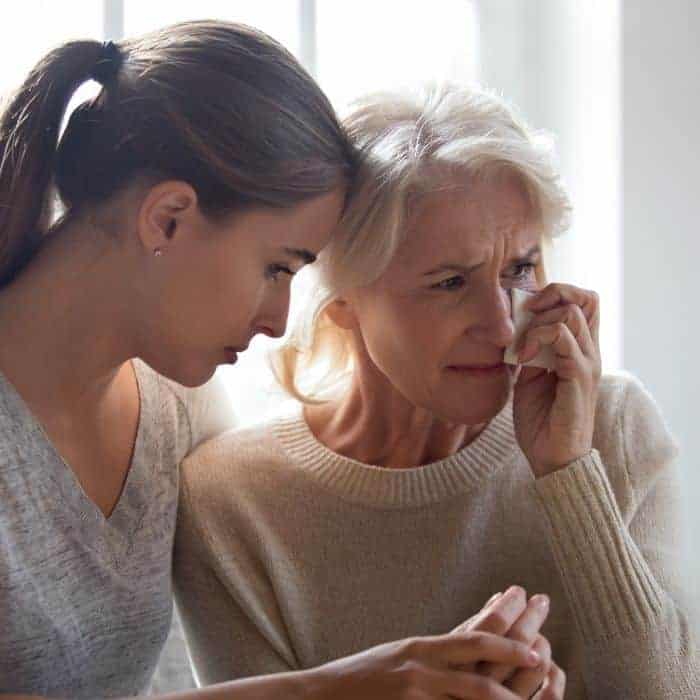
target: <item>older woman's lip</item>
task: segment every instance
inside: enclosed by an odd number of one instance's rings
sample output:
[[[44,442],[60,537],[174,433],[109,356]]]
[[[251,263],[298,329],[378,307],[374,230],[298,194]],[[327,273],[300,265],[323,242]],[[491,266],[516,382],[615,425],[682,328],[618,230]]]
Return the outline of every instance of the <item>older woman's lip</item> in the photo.
[[[487,365],[483,364],[479,365],[457,365],[449,366],[448,369],[455,371],[468,373],[481,374],[495,374],[507,368],[507,364],[500,362],[502,363]]]

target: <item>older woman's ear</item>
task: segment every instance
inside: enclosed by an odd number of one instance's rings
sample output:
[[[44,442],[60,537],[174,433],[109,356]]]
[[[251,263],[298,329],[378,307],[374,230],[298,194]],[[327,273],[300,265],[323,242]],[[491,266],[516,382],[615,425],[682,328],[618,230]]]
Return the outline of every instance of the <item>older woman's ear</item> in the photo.
[[[326,307],[325,312],[330,320],[338,327],[349,330],[355,327],[357,322],[353,307],[349,301],[345,299],[336,299]]]

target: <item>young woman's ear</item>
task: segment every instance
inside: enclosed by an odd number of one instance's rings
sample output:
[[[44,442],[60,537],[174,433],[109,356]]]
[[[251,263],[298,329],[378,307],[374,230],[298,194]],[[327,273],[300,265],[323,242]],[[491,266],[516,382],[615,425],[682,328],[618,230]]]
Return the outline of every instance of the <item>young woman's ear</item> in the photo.
[[[355,314],[352,305],[348,300],[340,298],[333,301],[325,308],[325,312],[332,322],[338,327],[349,330],[355,327],[357,323]]]
[[[197,213],[197,196],[195,191],[188,183],[180,181],[168,181],[160,183],[149,190],[140,207],[138,218],[138,231],[142,244],[148,252],[158,254],[165,253],[169,245],[174,243],[178,233],[185,221]]]

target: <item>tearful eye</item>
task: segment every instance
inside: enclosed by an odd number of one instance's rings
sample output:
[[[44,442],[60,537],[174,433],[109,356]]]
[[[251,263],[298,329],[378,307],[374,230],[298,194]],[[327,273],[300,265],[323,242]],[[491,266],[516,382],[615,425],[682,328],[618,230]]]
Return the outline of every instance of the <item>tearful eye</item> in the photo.
[[[267,267],[266,272],[266,277],[276,282],[278,281],[280,273],[288,274],[291,278],[295,273],[288,266],[279,264],[272,264]]]
[[[508,276],[517,281],[524,280],[530,277],[531,274],[535,271],[536,267],[536,263],[524,263],[516,265],[514,268],[514,274]]]
[[[431,286],[432,289],[436,289],[440,290],[451,291],[462,288],[465,283],[465,278],[460,275],[456,276],[453,276]]]

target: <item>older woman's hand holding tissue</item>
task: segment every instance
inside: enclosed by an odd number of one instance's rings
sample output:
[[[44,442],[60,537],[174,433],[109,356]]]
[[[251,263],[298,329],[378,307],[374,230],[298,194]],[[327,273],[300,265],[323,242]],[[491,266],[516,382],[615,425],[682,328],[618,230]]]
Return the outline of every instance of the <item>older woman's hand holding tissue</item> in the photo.
[[[527,329],[519,340],[518,362],[524,365],[546,347],[552,350],[552,371],[537,367],[522,367],[515,387],[514,398],[514,419],[516,436],[536,478],[545,476],[588,454],[591,450],[601,364],[599,345],[599,302],[597,293],[558,283],[549,285],[525,302],[525,308],[533,314]]]

